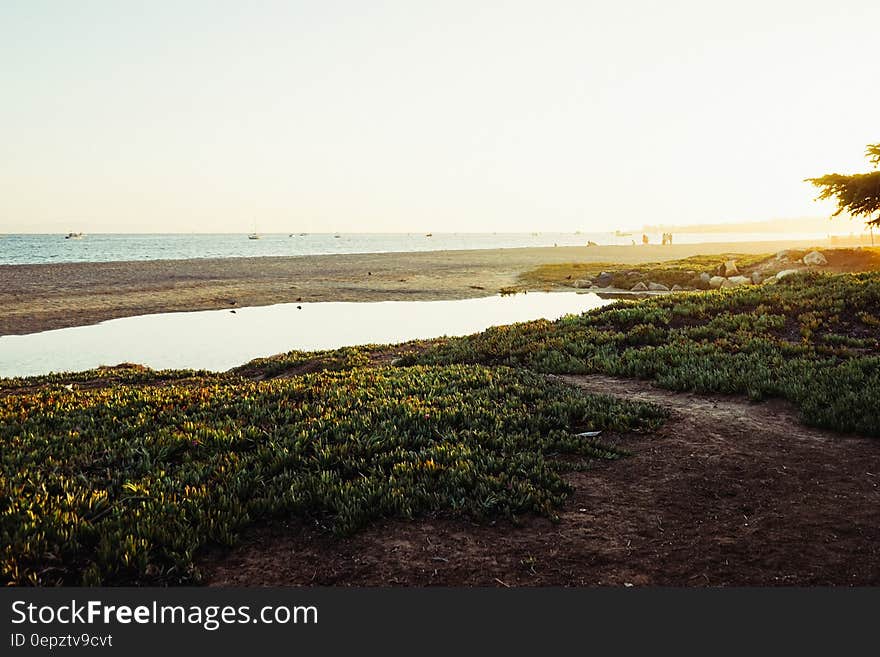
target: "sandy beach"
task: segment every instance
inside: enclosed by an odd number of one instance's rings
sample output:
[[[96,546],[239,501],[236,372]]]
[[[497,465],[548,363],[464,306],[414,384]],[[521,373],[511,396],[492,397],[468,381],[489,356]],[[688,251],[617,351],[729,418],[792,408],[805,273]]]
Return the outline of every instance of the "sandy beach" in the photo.
[[[434,300],[476,297],[496,294],[503,287],[515,284],[520,273],[542,264],[574,262],[600,262],[632,264],[676,259],[698,254],[747,253],[770,253],[786,248],[827,247],[830,243],[815,240],[687,244],[675,245],[564,247],[311,256],[146,261],[140,262],[80,263],[0,266],[0,335],[24,334],[60,328],[92,324],[109,319],[155,313],[203,310],[293,302],[413,300]]]

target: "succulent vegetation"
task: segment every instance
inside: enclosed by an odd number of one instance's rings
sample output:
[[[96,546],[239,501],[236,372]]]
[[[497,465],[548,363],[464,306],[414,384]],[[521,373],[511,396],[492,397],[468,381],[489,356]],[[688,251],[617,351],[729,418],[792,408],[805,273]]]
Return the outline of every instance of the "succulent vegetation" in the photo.
[[[430,343],[420,340],[417,340],[392,346],[384,345],[364,345],[356,347],[345,347],[332,350],[323,350],[307,352],[296,350],[269,357],[255,359],[234,369],[229,373],[252,379],[264,379],[282,376],[289,376],[324,371],[339,371],[390,364],[401,356],[414,353],[425,348]]]
[[[259,519],[296,515],[342,535],[352,532],[379,518],[441,513],[479,518],[535,512],[551,516],[569,490],[559,472],[570,466],[557,457],[564,454],[601,459],[619,458],[621,450],[575,435],[585,429],[638,432],[656,427],[665,414],[654,406],[583,394],[528,371],[458,365],[400,369],[389,367],[340,369],[269,381],[187,377],[181,384],[145,385],[141,382],[85,389],[61,382],[45,381],[38,389],[16,387],[0,397],[0,581],[13,584],[102,584],[185,583],[199,580],[193,562],[198,550],[208,544],[232,544],[240,528]]]
[[[132,384],[140,383],[156,385],[182,381],[188,379],[197,379],[201,381],[229,379],[228,374],[189,370],[178,370],[156,371],[141,365],[124,363],[119,365],[78,372],[53,373],[49,375],[26,377],[0,378],[0,393],[15,390],[37,389],[47,386],[82,385],[93,387],[100,387],[123,383]]]
[[[804,422],[832,429],[880,436],[880,274],[870,273],[831,276],[814,272],[791,275],[775,284],[662,297],[623,303],[554,321],[540,321],[494,328],[472,336],[442,340],[429,350],[402,358],[404,364],[474,363],[529,368],[542,373],[597,373],[654,380],[658,385],[676,390],[746,394],[754,400],[778,396],[796,403]]]

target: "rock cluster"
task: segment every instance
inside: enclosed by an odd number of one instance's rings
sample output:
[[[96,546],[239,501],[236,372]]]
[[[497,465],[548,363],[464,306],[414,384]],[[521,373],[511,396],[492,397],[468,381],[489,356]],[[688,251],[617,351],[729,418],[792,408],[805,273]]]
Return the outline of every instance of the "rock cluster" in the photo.
[[[674,292],[698,289],[716,289],[734,287],[745,285],[760,285],[767,280],[771,281],[780,280],[800,270],[796,269],[786,269],[775,274],[760,270],[756,270],[747,275],[741,273],[735,260],[731,259],[720,264],[715,268],[714,273],[690,271],[684,272],[692,277],[687,285],[674,284],[671,289],[667,284],[651,281],[639,281],[630,288],[632,292]],[[775,262],[780,264],[790,262],[811,266],[822,266],[828,264],[825,256],[820,251],[811,251],[798,260],[794,260],[791,251],[779,251],[775,256]],[[576,288],[589,289],[608,287],[612,284],[613,274],[604,271],[592,279],[583,279],[575,280],[572,285]],[[629,271],[626,275],[636,275],[638,271]]]

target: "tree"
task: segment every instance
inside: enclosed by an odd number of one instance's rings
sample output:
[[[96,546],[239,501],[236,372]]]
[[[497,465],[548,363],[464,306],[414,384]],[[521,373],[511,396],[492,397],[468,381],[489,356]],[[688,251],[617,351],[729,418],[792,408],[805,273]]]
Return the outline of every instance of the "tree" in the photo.
[[[805,180],[822,190],[816,200],[836,198],[838,205],[834,217],[846,211],[853,216],[866,216],[866,224],[870,226],[880,226],[880,169],[866,173],[848,175],[838,174],[828,174],[818,178],[809,178]],[[876,170],[880,165],[880,144],[867,145],[866,156]]]

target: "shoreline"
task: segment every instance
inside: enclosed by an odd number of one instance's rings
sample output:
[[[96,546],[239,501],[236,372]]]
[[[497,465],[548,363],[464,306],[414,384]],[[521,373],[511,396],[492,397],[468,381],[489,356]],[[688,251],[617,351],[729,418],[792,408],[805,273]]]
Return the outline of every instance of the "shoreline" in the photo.
[[[518,275],[538,265],[570,262],[634,264],[677,259],[699,254],[746,253],[770,253],[787,248],[840,247],[847,244],[825,240],[725,242],[671,245],[544,247],[296,256],[279,256],[107,262],[87,262],[0,266],[0,335],[18,335],[91,324],[111,319],[140,315],[269,305],[279,303],[334,301],[445,300],[490,296],[517,282]]]

